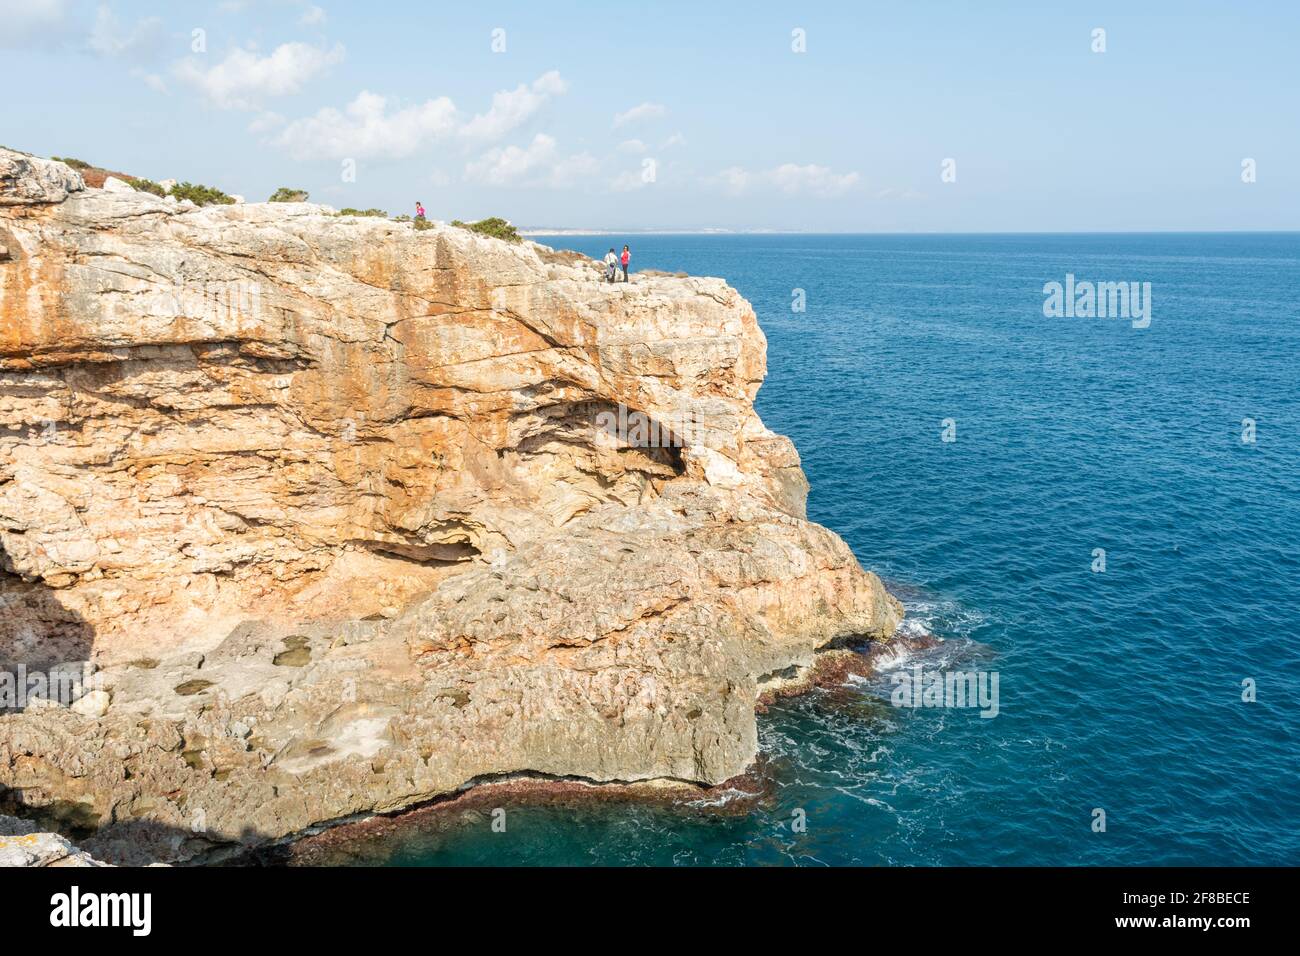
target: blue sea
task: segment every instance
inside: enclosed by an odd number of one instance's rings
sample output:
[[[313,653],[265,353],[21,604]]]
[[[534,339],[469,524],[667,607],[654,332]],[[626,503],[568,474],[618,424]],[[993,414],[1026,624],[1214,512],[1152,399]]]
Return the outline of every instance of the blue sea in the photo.
[[[907,605],[906,634],[933,633],[944,643],[893,666],[980,670],[999,674],[999,713],[991,720],[968,708],[894,708],[889,668],[876,679],[783,702],[760,719],[762,764],[775,796],[740,814],[693,813],[627,804],[510,808],[508,834],[494,834],[483,820],[385,838],[381,859],[391,864],[917,865],[1300,864],[1300,234],[1126,234],[1122,235],[677,235],[617,237],[632,244],[633,266],[724,277],[752,303],[768,339],[768,377],[756,403],[765,422],[797,443],[811,486],[810,517],[836,531]],[[1151,283],[1151,322],[1046,317],[1043,286],[1075,281]],[[600,257],[616,237],[541,237],[540,241]],[[806,310],[793,311],[796,289],[805,290]]]

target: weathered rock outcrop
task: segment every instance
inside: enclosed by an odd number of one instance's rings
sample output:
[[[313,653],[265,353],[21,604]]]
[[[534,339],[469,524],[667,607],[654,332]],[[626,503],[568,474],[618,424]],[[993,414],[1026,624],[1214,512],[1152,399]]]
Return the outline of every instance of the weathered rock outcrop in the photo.
[[[38,827],[28,821],[0,814],[0,867],[101,867],[109,865],[98,861],[72,844],[60,834],[39,831]]]
[[[338,216],[315,204],[256,204],[195,209],[134,191],[88,189],[67,166],[0,150],[0,495],[0,664],[38,669],[89,661],[96,696],[73,708],[48,704],[0,717],[0,801],[57,822],[107,859],[179,859],[212,842],[277,838],[320,822],[411,804],[496,775],[524,772],[598,780],[719,782],[743,770],[756,753],[754,704],[767,678],[809,665],[818,649],[844,636],[888,637],[902,610],[838,537],[804,518],[805,482],[793,444],[763,427],[751,404],[765,373],[765,341],[749,305],[720,279],[655,276],[607,286],[589,260],[530,243],[510,244],[457,228]]]

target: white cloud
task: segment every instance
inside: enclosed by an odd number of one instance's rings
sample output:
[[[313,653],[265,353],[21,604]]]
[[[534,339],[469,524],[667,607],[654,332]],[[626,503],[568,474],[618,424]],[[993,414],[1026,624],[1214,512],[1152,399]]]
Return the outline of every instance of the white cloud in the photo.
[[[482,142],[489,142],[498,140],[533,117],[550,98],[565,93],[568,86],[557,71],[548,71],[530,85],[521,83],[515,90],[500,91],[494,95],[490,109],[486,113],[477,115],[462,127],[460,132],[466,139]]]
[[[63,0],[0,0],[0,48],[26,49],[34,46],[46,49],[51,49],[62,45],[73,32],[67,17],[67,3]]]
[[[730,167],[722,171],[717,178],[725,191],[733,195],[742,195],[753,191],[774,190],[791,195],[807,195],[824,198],[842,195],[855,187],[859,180],[859,174],[855,172],[839,174],[827,167],[813,164],[801,165],[787,163],[766,171],[751,171],[739,166]]]
[[[619,151],[633,153],[643,153],[647,151],[648,147],[642,140],[633,138],[622,142],[618,147]]]
[[[162,20],[157,17],[146,17],[136,21],[129,29],[123,27],[107,4],[98,5],[93,24],[79,16],[69,15],[73,6],[66,0],[0,0],[0,48],[37,49],[48,51],[74,49],[105,57],[131,57],[137,65],[143,60],[155,58],[165,50],[166,36]]]
[[[124,29],[108,5],[102,5],[97,8],[96,19],[86,42],[89,50],[100,55],[110,57],[133,56],[137,61],[142,57],[155,55],[161,51],[164,38],[161,18],[150,17],[139,20],[129,29]]]
[[[332,108],[321,109],[314,116],[292,121],[275,140],[297,159],[326,158],[332,159],[374,157],[399,158],[411,155],[428,142],[453,132],[456,122],[456,109],[450,98],[440,97],[420,104],[389,112],[386,97],[363,90],[343,111]]]
[[[555,188],[567,188],[590,182],[596,178],[601,164],[589,153],[584,152],[568,156],[558,161],[551,170],[547,184]]]
[[[741,167],[733,166],[723,170],[717,177],[725,191],[735,195],[739,195],[747,191],[754,180],[754,175]]]
[[[156,73],[151,73],[138,68],[134,68],[130,71],[132,76],[139,79],[152,89],[160,93],[167,93],[168,91],[166,83],[162,76]]]
[[[300,24],[306,26],[316,25],[324,23],[327,17],[325,12],[320,6],[314,5],[309,5],[299,19]]]
[[[488,110],[462,122],[454,103],[446,96],[390,112],[385,97],[364,90],[342,110],[327,107],[308,117],[291,122],[275,140],[297,158],[326,157],[330,158],[369,157],[402,158],[431,142],[443,138],[458,137],[464,144],[486,145],[503,137],[537,114],[548,100],[567,91],[567,85],[557,71],[549,71],[530,84],[521,84],[515,89],[496,93]],[[514,155],[508,158],[498,148],[471,164],[478,168],[490,157],[503,162],[519,161]]]
[[[566,188],[578,184],[595,176],[600,166],[596,159],[586,153],[564,156],[560,154],[555,138],[539,132],[527,147],[510,146],[491,149],[478,158],[467,163],[465,173],[467,179],[497,186],[548,186],[554,188]]]
[[[851,189],[858,183],[859,175],[855,172],[837,174],[827,167],[809,164],[801,166],[789,163],[779,166],[768,174],[775,185],[784,192],[799,194],[811,194],[821,196],[838,196]]]
[[[249,50],[235,49],[221,62],[207,70],[200,68],[193,59],[179,62],[174,69],[181,80],[198,88],[211,103],[222,109],[257,109],[265,98],[296,93],[309,81],[343,59],[346,52],[340,43],[328,50],[299,42],[281,44],[264,58]]]
[[[644,188],[654,181],[646,178],[644,169],[623,171],[609,183],[610,189],[616,192],[629,192]]]
[[[616,114],[613,121],[613,127],[618,128],[628,124],[666,115],[667,111],[665,105],[646,102],[638,105],[626,111]]]
[[[662,143],[661,148],[664,149],[686,144],[686,140],[684,136],[681,132],[676,132],[671,135]]]

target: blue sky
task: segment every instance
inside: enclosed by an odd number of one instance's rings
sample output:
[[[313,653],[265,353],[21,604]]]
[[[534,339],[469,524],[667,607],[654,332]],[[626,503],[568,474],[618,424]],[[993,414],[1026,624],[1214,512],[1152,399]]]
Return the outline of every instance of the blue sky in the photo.
[[[404,3],[286,0],[180,3],[0,0],[0,48],[10,85],[0,112],[0,143],[44,155],[74,156],[145,177],[188,179],[261,201],[281,184],[308,189],[314,201],[408,213],[418,198],[436,219],[504,216],[523,226],[632,229],[714,228],[847,231],[1006,231],[1300,229],[1300,4],[1292,2],[909,3]],[[1253,159],[1256,182],[1242,182],[1242,162]],[[1094,52],[1096,28],[1105,29],[1105,52]],[[805,52],[793,51],[795,29],[804,31]],[[947,159],[956,181],[942,181]]]

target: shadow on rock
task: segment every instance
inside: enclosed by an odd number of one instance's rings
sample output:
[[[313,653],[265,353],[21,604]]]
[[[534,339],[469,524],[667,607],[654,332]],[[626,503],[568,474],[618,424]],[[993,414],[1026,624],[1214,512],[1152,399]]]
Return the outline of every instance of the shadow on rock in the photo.
[[[12,562],[0,543],[0,714],[25,709],[31,699],[54,700],[65,706],[81,695],[95,636],[94,628],[76,611],[65,606],[59,591],[39,581],[28,581],[15,572]]]
[[[249,828],[239,835],[220,840],[208,836],[201,832],[140,819],[117,825],[106,835],[97,834],[94,824],[72,806],[57,804],[35,807],[23,804],[21,791],[0,787],[0,838],[41,832],[56,833],[72,842],[77,849],[89,855],[97,862],[120,866],[145,866],[162,861],[183,860],[190,864],[218,863],[240,859],[254,847],[266,842],[267,836]]]

